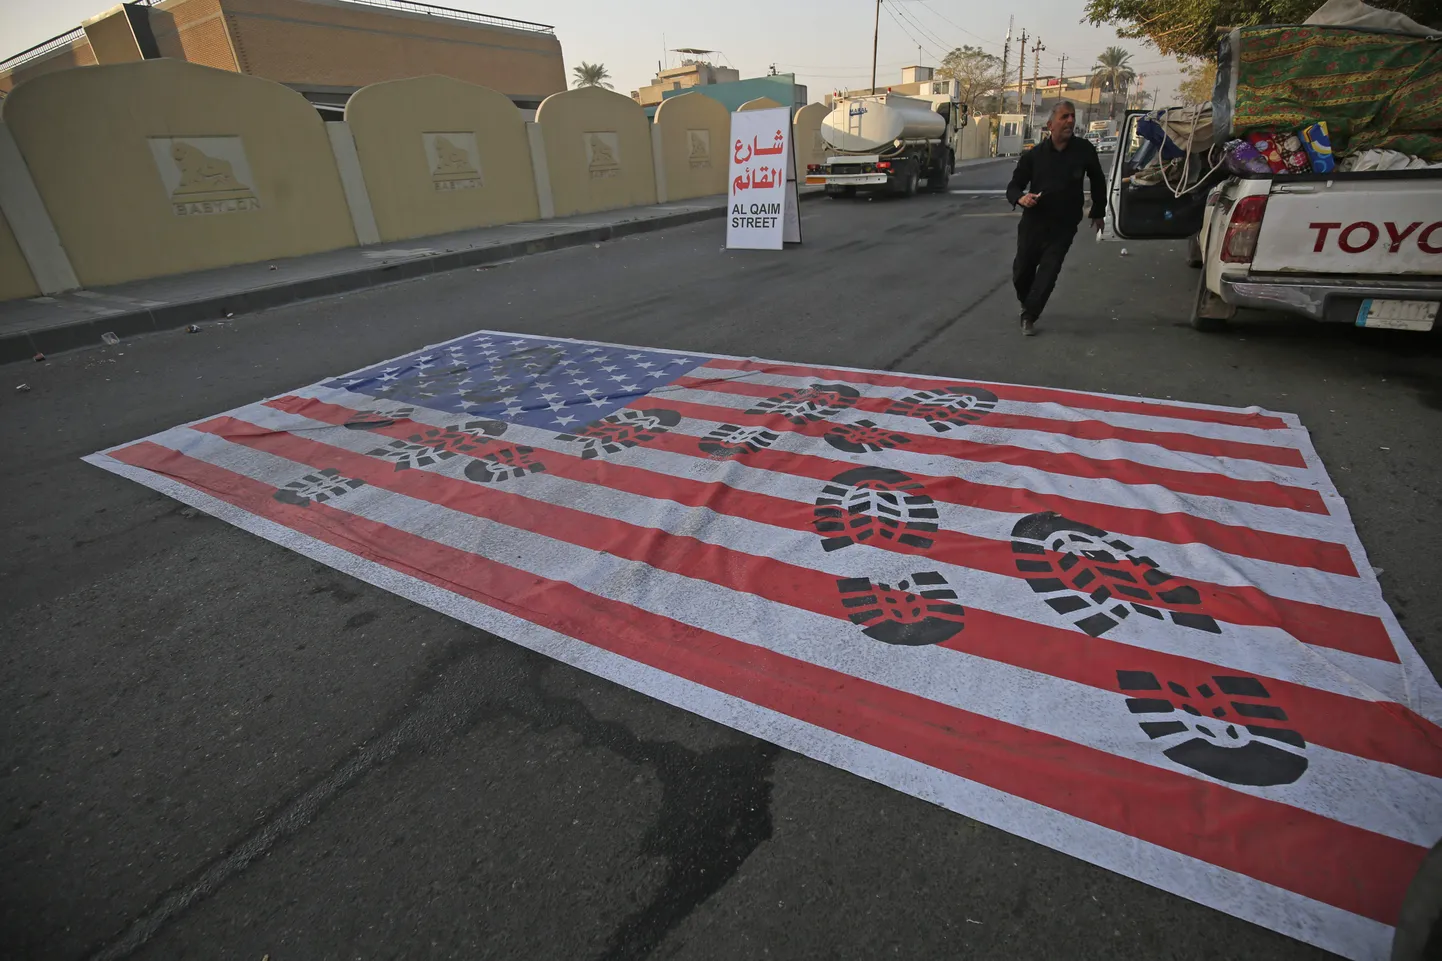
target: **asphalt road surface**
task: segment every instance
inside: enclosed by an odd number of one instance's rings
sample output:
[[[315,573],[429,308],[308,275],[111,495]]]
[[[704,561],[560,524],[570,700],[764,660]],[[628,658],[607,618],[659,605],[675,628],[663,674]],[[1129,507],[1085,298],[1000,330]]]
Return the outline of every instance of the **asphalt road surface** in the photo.
[[[79,461],[82,455],[480,328],[1269,408],[1299,413],[1351,509],[1393,609],[1435,671],[1442,660],[1439,582],[1442,349],[1438,336],[1327,327],[1279,316],[1245,315],[1226,334],[1200,335],[1185,324],[1195,278],[1179,245],[1076,243],[1037,338],[1020,338],[1008,274],[1017,219],[999,196],[958,194],[803,204],[804,246],[783,252],[724,252],[719,220],[239,317],[191,335],[176,331],[1,369],[0,592],[4,631],[0,940],[7,958],[383,959],[1065,958],[1312,959],[1322,952],[595,679],[343,575]],[[954,189],[1000,189],[1008,164],[962,170]]]

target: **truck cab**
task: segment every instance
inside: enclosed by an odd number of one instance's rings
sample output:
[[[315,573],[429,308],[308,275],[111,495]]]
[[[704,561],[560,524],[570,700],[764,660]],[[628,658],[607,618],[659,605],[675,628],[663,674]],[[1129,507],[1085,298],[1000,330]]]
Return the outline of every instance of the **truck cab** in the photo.
[[[1202,181],[1197,189],[1177,196],[1176,184],[1132,182],[1150,157],[1135,129],[1140,111],[1126,114],[1109,186],[1107,239],[1190,239],[1189,263],[1201,269],[1190,320],[1197,329],[1218,329],[1242,307],[1278,310],[1314,320],[1402,330],[1434,329],[1442,299],[1442,169],[1324,173],[1241,177],[1219,174]]]

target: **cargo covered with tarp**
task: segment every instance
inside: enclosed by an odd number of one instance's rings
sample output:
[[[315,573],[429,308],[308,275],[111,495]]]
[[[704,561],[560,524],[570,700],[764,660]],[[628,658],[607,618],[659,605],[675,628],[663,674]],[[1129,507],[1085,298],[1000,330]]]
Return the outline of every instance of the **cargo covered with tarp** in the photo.
[[[1438,32],[1352,0],[1332,0],[1305,24],[1243,27],[1232,31],[1221,41],[1213,114],[1216,143],[1242,138],[1260,131],[1296,131],[1321,121],[1326,124],[1333,152],[1340,158],[1372,150],[1394,151],[1429,161],[1442,161],[1442,47]]]

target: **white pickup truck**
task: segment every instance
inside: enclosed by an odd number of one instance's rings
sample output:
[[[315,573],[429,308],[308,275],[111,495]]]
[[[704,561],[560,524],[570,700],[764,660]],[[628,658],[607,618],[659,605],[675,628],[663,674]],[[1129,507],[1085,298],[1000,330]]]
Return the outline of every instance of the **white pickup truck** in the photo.
[[[1192,325],[1203,330],[1218,329],[1242,307],[1284,311],[1317,320],[1423,332],[1435,328],[1442,299],[1442,169],[1233,178],[1178,198],[1164,185],[1138,186],[1125,181],[1132,173],[1135,114],[1127,114],[1109,188],[1109,232],[1122,239],[1191,238],[1190,263],[1202,268],[1192,311]]]

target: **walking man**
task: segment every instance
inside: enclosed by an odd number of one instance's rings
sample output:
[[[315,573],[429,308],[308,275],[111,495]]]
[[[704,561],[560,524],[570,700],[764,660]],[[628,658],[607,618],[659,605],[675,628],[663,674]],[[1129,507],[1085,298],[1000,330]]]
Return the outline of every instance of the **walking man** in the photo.
[[[1048,135],[1021,156],[1006,191],[1007,200],[1025,208],[1019,224],[1017,250],[1013,268],[1013,283],[1021,305],[1020,324],[1024,336],[1034,336],[1034,327],[1054,289],[1062,264],[1075,236],[1083,211],[1083,176],[1090,178],[1092,227],[1101,230],[1106,202],[1105,181],[1095,146],[1084,138],[1074,138],[1075,106],[1063,99],[1051,110]]]

